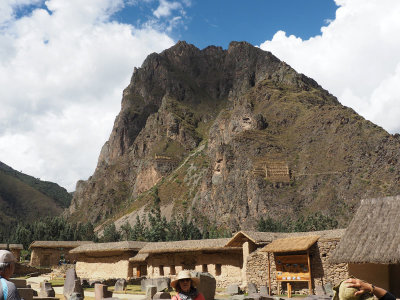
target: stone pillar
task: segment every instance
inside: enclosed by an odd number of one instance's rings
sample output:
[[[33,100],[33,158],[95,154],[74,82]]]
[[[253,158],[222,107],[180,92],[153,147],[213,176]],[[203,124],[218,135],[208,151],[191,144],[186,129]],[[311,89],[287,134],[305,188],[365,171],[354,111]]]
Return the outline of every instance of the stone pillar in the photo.
[[[112,292],[110,291],[108,291],[108,287],[107,285],[99,284],[95,284],[95,300],[101,300],[104,298],[108,298],[112,297]]]
[[[244,286],[247,285],[247,275],[246,277],[247,269],[247,260],[249,256],[250,252],[250,246],[248,241],[244,243],[242,247],[243,255],[242,277],[242,283]]]

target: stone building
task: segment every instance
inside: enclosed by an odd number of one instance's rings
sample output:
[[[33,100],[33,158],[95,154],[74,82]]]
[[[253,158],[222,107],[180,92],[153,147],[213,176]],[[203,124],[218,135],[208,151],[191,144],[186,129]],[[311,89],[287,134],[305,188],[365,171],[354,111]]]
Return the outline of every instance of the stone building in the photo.
[[[242,282],[242,274],[243,256],[241,247],[224,247],[231,239],[207,239],[205,240],[193,240],[166,242],[149,243],[139,251],[138,255],[130,260],[131,264],[135,264],[133,273],[143,274],[143,270],[138,269],[138,265],[146,263],[147,267],[147,278],[166,277],[173,278],[178,272],[184,269],[195,270],[201,272],[207,272],[216,277],[217,287],[225,287],[232,283]]]
[[[93,243],[89,241],[35,241],[28,247],[32,250],[30,264],[31,266],[40,267],[50,267],[54,265],[57,265],[61,258],[63,258],[67,261],[73,262],[77,259],[76,255],[70,253],[71,250],[81,245],[86,244]]]
[[[0,250],[8,250],[14,254],[14,255],[18,262],[20,259],[20,254],[23,249],[23,245],[21,244],[0,244]]]
[[[399,285],[400,271],[400,196],[390,197],[362,200],[360,205],[330,261],[333,263],[348,263],[349,267],[349,275],[353,276],[372,283],[389,291],[400,298],[400,283]]]
[[[143,248],[147,244],[146,242],[130,241],[121,241],[123,242],[101,243],[95,243],[82,245],[72,250],[71,253],[77,256],[76,272],[79,277],[92,280],[101,279],[123,278],[127,279],[133,277],[133,268],[129,261],[129,259],[137,254],[139,250]]]
[[[278,287],[276,263],[275,259],[277,253],[284,255],[300,255],[308,253],[310,258],[311,282],[314,293],[317,286],[321,286],[328,283],[334,284],[348,277],[348,269],[346,263],[330,263],[329,259],[332,255],[345,231],[344,229],[338,229],[336,230],[331,230],[302,233],[279,233],[271,234],[274,238],[273,242],[263,248],[258,249],[248,255],[246,266],[246,279],[248,283],[254,283],[259,286],[271,286],[271,292],[275,295],[278,291]],[[309,293],[308,281],[300,282],[296,282],[297,278],[293,281],[280,281],[282,290],[286,290],[286,283],[291,282],[294,292],[304,294]],[[295,237],[303,237],[305,247],[299,246],[300,241]]]
[[[243,264],[241,268],[241,285],[246,287],[247,283],[247,277],[248,259],[249,255],[258,249],[263,247],[279,237],[282,234],[278,233],[266,232],[244,231],[239,231],[230,239],[226,245],[226,247],[238,247],[242,248],[242,258]]]

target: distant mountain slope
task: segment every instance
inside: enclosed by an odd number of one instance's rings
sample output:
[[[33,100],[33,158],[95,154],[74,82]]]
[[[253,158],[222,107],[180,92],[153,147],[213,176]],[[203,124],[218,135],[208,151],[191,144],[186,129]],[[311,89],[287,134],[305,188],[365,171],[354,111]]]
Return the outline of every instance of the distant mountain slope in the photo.
[[[48,216],[53,216],[60,215],[64,208],[69,206],[72,196],[65,189],[54,183],[42,181],[31,176],[19,172],[0,162],[0,224],[9,224],[15,221],[32,221],[41,217]]]
[[[339,103],[337,99],[310,78],[300,74],[271,54],[244,42],[232,42],[227,50],[212,46],[201,50],[184,42],[180,42],[159,54],[154,53],[148,56],[141,68],[135,69],[129,86],[124,90],[121,109],[109,139],[102,149],[95,172],[88,181],[80,181],[69,209],[70,219],[87,220],[100,224],[105,221],[123,216],[117,223],[128,221],[133,223],[136,215],[144,213],[156,200],[161,206],[163,214],[169,217],[184,214],[198,222],[213,222],[233,229],[253,229],[261,217],[283,220],[305,216],[318,212],[336,219],[344,227],[362,198],[400,194],[400,135],[392,135]]]

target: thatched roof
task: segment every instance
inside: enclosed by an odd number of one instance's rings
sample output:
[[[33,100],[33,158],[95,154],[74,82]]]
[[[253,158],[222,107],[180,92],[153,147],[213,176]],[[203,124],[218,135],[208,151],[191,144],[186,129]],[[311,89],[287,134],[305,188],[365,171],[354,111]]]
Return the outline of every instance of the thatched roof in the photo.
[[[243,243],[249,240],[258,245],[264,245],[272,242],[277,239],[294,236],[301,236],[316,235],[320,236],[320,240],[335,239],[340,239],[344,235],[345,229],[336,229],[332,230],[328,230],[309,232],[296,232],[288,233],[266,232],[242,231],[237,232],[229,241],[226,245],[228,248],[233,246],[238,247],[243,245]]]
[[[266,244],[277,238],[278,234],[279,233],[267,232],[266,232],[244,231],[239,231],[230,239],[226,245],[228,247],[240,247],[246,242],[249,240],[258,245],[261,244]]]
[[[224,247],[230,239],[226,238],[220,239],[214,239],[194,240],[174,241],[168,242],[164,242],[148,243],[144,248],[140,250],[140,253],[154,253],[177,252],[181,252],[204,251],[224,251],[241,250],[241,247],[232,247],[230,248]]]
[[[92,253],[113,252],[136,251],[138,251],[144,247],[147,243],[148,242],[130,241],[124,241],[120,242],[100,243],[94,243],[82,245],[70,251],[70,253]]]
[[[148,253],[139,253],[133,257],[128,260],[131,262],[145,262],[149,255]]]
[[[0,249],[4,250],[8,248],[9,249],[12,250],[23,250],[23,246],[22,244],[0,244]],[[8,247],[6,246],[8,245]]]
[[[275,240],[263,248],[261,251],[272,252],[276,253],[281,252],[287,252],[306,251],[318,240],[320,236],[314,235],[309,235],[307,236],[296,236],[284,238],[279,239]]]
[[[33,241],[29,247],[30,248],[74,248],[79,246],[81,245],[94,243],[90,241]]]
[[[338,246],[334,252],[330,260],[331,263],[368,263],[391,264],[400,263],[400,196],[394,196],[396,197],[378,198],[374,199],[362,200],[360,206],[348,227]]]

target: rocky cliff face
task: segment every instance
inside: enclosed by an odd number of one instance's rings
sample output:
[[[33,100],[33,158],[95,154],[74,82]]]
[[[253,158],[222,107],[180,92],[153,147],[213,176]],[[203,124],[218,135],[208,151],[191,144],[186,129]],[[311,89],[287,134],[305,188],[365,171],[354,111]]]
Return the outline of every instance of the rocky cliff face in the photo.
[[[381,128],[365,120],[350,109],[341,105],[336,98],[323,89],[313,80],[297,72],[271,54],[243,42],[232,42],[227,50],[211,46],[201,50],[184,42],[178,42],[175,46],[159,54],[150,54],[140,69],[135,69],[131,82],[123,93],[122,106],[109,139],[103,146],[95,173],[86,181],[79,181],[69,211],[70,218],[78,220],[88,219],[99,224],[111,217],[115,220],[125,214],[124,220],[132,221],[138,212],[142,213],[151,202],[156,191],[166,217],[183,212],[198,220],[210,221],[235,229],[253,229],[259,217],[288,218],[321,211],[338,219],[341,225],[345,225],[361,198],[398,194],[400,173],[399,137],[390,135]]]

